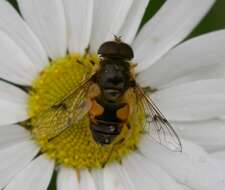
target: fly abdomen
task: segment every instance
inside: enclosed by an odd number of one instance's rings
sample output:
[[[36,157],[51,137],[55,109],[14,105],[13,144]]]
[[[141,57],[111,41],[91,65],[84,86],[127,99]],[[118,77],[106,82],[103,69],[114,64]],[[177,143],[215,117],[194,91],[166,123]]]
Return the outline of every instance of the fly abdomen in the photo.
[[[112,124],[108,123],[106,124],[99,121],[97,124],[93,123],[90,124],[90,128],[92,132],[92,135],[94,139],[97,143],[105,145],[110,144],[111,144],[116,137],[120,134],[122,128],[118,127],[118,124]]]
[[[94,120],[91,120],[90,127],[92,134],[93,137],[96,142],[103,145],[111,144],[118,135],[120,134],[121,130],[121,122],[122,122],[117,116],[117,112],[120,108],[124,106],[126,104],[122,103],[112,102],[105,99],[101,97],[99,97],[95,99],[97,103],[98,104],[104,108],[104,110],[102,114],[95,117]]]
[[[118,110],[126,105],[126,103],[113,102],[108,100],[103,97],[98,97],[94,100],[96,100],[98,104],[102,106],[104,109],[104,110],[103,114],[100,115],[96,117],[97,120],[106,121],[104,122],[113,123],[120,123],[121,121],[117,116],[117,112]]]

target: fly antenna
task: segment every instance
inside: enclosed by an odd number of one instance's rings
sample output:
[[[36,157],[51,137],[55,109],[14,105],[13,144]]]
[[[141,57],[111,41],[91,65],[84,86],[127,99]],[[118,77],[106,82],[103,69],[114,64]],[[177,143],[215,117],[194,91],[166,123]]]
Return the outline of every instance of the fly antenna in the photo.
[[[118,43],[122,43],[122,36],[118,36],[114,34],[113,33],[114,39],[114,41]]]

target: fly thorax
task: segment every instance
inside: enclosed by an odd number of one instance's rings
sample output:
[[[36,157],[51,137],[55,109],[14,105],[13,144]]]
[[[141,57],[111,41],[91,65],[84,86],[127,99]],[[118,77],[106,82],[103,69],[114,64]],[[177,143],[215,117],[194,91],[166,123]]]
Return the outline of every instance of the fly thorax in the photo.
[[[109,59],[105,60],[102,60],[101,65],[102,63],[102,68],[99,73],[98,75],[98,79],[97,81],[102,91],[103,96],[108,99],[114,101],[116,100],[128,89],[130,76],[129,75],[129,69],[127,63],[127,62],[121,60],[115,59]]]

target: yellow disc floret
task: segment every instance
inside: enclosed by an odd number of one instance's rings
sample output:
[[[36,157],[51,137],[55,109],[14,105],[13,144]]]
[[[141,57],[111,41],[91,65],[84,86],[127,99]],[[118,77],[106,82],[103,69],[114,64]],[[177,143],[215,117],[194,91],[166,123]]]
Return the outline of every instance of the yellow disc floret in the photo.
[[[130,122],[133,130],[128,130],[125,126],[117,139],[125,139],[123,142],[112,145],[103,146],[96,143],[93,138],[89,126],[89,119],[88,114],[81,120],[50,141],[46,139],[40,139],[37,133],[34,137],[36,142],[40,147],[42,152],[48,155],[50,159],[54,159],[59,164],[66,166],[74,167],[79,169],[86,168],[94,168],[101,167],[113,161],[121,161],[122,157],[134,150],[140,138],[142,128],[144,113],[135,113],[135,117],[131,117]],[[36,116],[37,117],[46,110],[57,102],[58,102],[72,91],[76,87],[77,87],[84,78],[87,73],[92,71],[94,64],[99,64],[99,58],[95,55],[88,55],[84,56],[79,54],[73,54],[50,62],[34,81],[33,83],[28,102],[28,112],[31,118],[31,126],[34,122]],[[30,130],[33,130],[32,126]]]

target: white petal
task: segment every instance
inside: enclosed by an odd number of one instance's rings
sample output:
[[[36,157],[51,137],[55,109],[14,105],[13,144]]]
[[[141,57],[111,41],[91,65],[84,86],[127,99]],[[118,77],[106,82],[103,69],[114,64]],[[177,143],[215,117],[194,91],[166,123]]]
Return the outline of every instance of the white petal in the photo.
[[[149,188],[150,187],[155,190],[157,190],[161,189],[159,183],[153,178],[149,175],[147,170],[141,170],[144,168],[139,167],[139,165],[137,161],[136,164],[129,162],[125,160],[123,164],[123,165],[128,176],[132,182],[134,186],[134,189],[137,189],[148,190]]]
[[[148,137],[145,137],[139,147],[141,152],[149,159],[153,161],[159,165],[178,181],[180,183],[188,186],[194,189],[203,190],[207,189],[215,184],[219,183],[225,179],[225,174],[223,170],[219,167],[202,148],[187,141],[182,140],[183,148],[183,153],[177,152],[173,152],[166,149],[158,144],[153,143]]]
[[[92,176],[88,170],[82,170],[81,172],[80,181],[80,185],[79,190],[97,190],[97,188],[96,188],[94,180]]]
[[[224,83],[225,85],[225,79],[210,79],[208,80],[203,80],[193,81],[183,84],[181,84],[174,86],[162,89],[159,90],[155,92],[153,96],[156,97],[163,97],[182,96],[201,95],[225,94],[225,88]]]
[[[158,106],[168,119],[168,120],[179,121],[185,121],[198,120],[209,119],[220,116],[221,114],[225,114],[225,107],[222,105],[225,105],[225,99],[223,95],[208,95],[204,96],[200,95],[193,95],[195,96],[171,97],[166,99],[162,99],[160,98],[156,100],[155,98],[155,101]]]
[[[221,152],[215,152],[211,154],[210,154],[214,161],[218,166],[220,169],[221,167],[224,172],[225,174],[225,156],[224,151],[219,151]],[[222,180],[212,185],[209,189],[209,190],[214,189],[216,189],[223,190],[225,186],[225,180]]]
[[[96,190],[96,188],[94,180],[92,176],[88,170],[81,170],[80,173],[80,181],[78,181],[78,177],[76,173],[76,170],[72,168],[67,168],[61,167],[59,171],[58,177],[57,180],[57,189],[60,190]]]
[[[180,85],[166,89],[158,91],[152,95],[152,99],[153,98],[160,109],[165,115],[169,120],[180,121],[198,120],[207,119],[220,116],[225,115],[225,90],[224,83],[225,85],[225,80],[219,79],[221,80],[205,80],[192,82]]]
[[[103,169],[95,169],[91,171],[91,173],[95,182],[96,188],[99,190],[104,190],[103,175],[104,175],[103,173]]]
[[[183,190],[195,190],[184,185],[180,185],[180,188]]]
[[[23,16],[33,31],[38,37],[51,58],[56,58],[64,56],[66,52],[67,43],[66,28],[64,9],[63,4],[61,0],[55,1],[57,0],[47,0],[49,1],[43,0],[18,0],[20,10]]]
[[[211,151],[215,151],[223,149],[225,149],[225,121],[217,119],[212,119],[214,120],[208,120],[196,122],[172,122],[173,125],[176,131],[179,135],[179,136],[183,138],[188,139],[204,147],[206,150]]]
[[[53,161],[49,161],[45,156],[39,156],[38,158],[33,161],[23,170],[16,176],[13,179],[10,183],[5,189],[6,190],[16,190],[14,189],[28,190],[32,189],[33,190],[47,190],[47,188],[51,179],[52,174],[54,169],[54,163]]]
[[[142,72],[138,75],[138,80],[143,86],[149,85],[154,88],[161,88],[164,86],[174,82],[178,83],[191,81],[192,80],[197,80],[203,78],[220,78],[225,76],[225,54],[223,50],[225,47],[225,29],[220,31],[214,32],[191,39],[176,47],[172,50],[168,52],[165,56],[156,63],[151,66],[146,70]]]
[[[223,180],[221,181],[220,181],[217,183],[211,185],[206,189],[204,190],[215,190],[213,189],[220,190],[224,190],[225,185],[225,181]]]
[[[161,58],[167,51],[180,42],[189,34],[204,16],[216,0],[197,0],[199,1],[191,0],[169,0],[171,1],[166,1],[162,8],[159,11],[144,27],[139,34],[133,44],[136,60],[135,60],[138,64],[138,71],[143,70]]]
[[[67,168],[61,167],[58,173],[57,180],[57,190],[77,190],[79,189],[79,185],[78,178],[77,178],[75,169],[71,168]]]
[[[28,141],[26,140],[30,139],[30,134],[27,130],[22,127],[18,125],[8,125],[6,126],[0,126],[0,150],[7,147],[14,145],[21,142]]]
[[[122,0],[124,1],[118,0],[113,0],[115,1],[109,0],[94,0],[94,10],[93,17],[94,15],[93,22],[91,39],[91,43],[90,43],[92,51],[96,52],[100,45],[107,40],[111,40],[114,38],[113,35],[118,35],[119,31],[121,28],[125,20],[129,10],[132,4],[133,0]]]
[[[1,2],[0,0],[0,30],[3,31],[9,35],[12,40],[14,40],[17,45],[22,48],[24,52],[29,58],[34,65],[39,69],[40,69],[47,63],[48,63],[47,55],[39,40],[38,39],[22,19],[17,12],[6,0],[2,0]],[[15,56],[14,52],[10,51],[11,55],[11,56]],[[13,63],[17,65],[17,62]]]
[[[132,43],[140,25],[142,18],[145,12],[145,10],[148,4],[149,0],[140,0],[136,1],[133,1],[133,3],[128,14],[125,22],[120,31],[119,36],[122,36],[122,40],[129,44],[131,44]]]
[[[19,47],[17,45],[13,40],[11,40],[7,34],[1,31],[0,32],[0,61],[0,77],[7,80],[18,84],[29,85],[30,85],[32,81],[39,71],[35,66],[24,53],[24,51]]]
[[[27,115],[26,108],[27,94],[21,90],[15,87],[4,82],[0,81],[0,114],[1,116],[0,121],[0,125],[15,123],[16,122],[25,120],[28,116]]]
[[[38,152],[39,149],[30,141],[25,142],[19,143],[5,149],[0,150],[0,189],[1,189],[8,184],[13,177],[26,166],[28,165]]]
[[[224,156],[222,153],[222,151],[220,151],[221,154],[218,153],[220,152],[215,152],[210,154],[210,155],[213,160],[218,166],[218,167],[222,168],[225,173],[225,161],[223,156]]]
[[[104,175],[103,180],[104,186],[104,190],[135,190],[134,184],[133,183],[129,177],[128,177],[126,173],[122,168],[122,166],[117,164],[118,163],[114,163],[104,168]]]
[[[132,175],[132,171],[133,172],[133,176],[132,180],[133,182],[138,181],[135,183],[144,183],[144,178],[147,181],[145,189],[147,189],[153,186],[150,186],[150,184],[148,188],[148,182],[153,181],[153,184],[157,184],[155,189],[159,189],[176,190],[181,190],[180,186],[176,183],[174,179],[170,176],[162,169],[154,163],[151,161],[146,159],[138,154],[133,154],[129,156],[128,156],[126,160],[122,163],[127,172],[128,176]],[[139,185],[135,187],[138,189]],[[135,174],[136,172],[136,176],[135,178]]]
[[[182,77],[178,78],[165,86],[174,86],[178,84],[186,83],[192,81],[208,79],[220,79],[225,78],[225,66],[224,62],[216,64],[215,64],[207,66],[207,65],[200,68],[195,71],[191,72],[186,75]]]
[[[86,47],[87,48],[88,47],[91,33],[92,22],[93,12],[93,0],[72,0],[74,1],[68,0],[63,0],[64,4],[67,23],[68,33],[68,41],[69,51],[73,53],[74,52],[79,52],[83,53]]]
[[[225,161],[225,151],[223,150],[221,151],[215,152],[212,154],[211,155],[216,158],[218,158]]]

